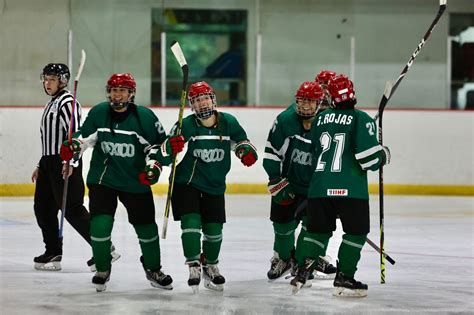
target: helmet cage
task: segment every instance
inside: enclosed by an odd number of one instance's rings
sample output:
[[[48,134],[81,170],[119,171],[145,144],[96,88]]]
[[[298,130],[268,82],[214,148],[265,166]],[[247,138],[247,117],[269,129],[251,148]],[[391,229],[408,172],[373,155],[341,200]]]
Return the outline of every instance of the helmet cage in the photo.
[[[307,98],[301,97],[296,97],[296,109],[297,115],[303,119],[303,120],[307,120],[312,118],[315,116],[322,101],[322,99]]]
[[[191,98],[189,98],[189,103],[192,110],[199,119],[205,120],[211,117],[215,113],[217,104],[216,103],[216,95],[212,91],[207,93],[202,93],[198,94]],[[211,101],[211,105],[205,104],[207,96]]]

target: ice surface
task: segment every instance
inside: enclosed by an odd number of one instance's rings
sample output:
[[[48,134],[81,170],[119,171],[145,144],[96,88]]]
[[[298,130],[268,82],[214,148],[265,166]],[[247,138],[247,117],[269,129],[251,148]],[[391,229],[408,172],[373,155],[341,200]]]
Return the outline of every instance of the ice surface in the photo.
[[[120,206],[117,212],[112,239],[122,258],[113,265],[111,278],[106,292],[97,294],[91,280],[93,275],[85,263],[91,256],[90,248],[69,225],[65,226],[62,272],[50,272],[33,270],[33,257],[44,251],[41,235],[34,216],[32,198],[0,198],[0,314],[7,314],[277,314],[374,313],[474,313],[473,242],[474,197],[417,197],[387,196],[385,204],[385,247],[388,254],[397,261],[393,267],[386,260],[386,284],[380,284],[379,256],[368,244],[364,247],[356,278],[369,285],[368,297],[357,299],[332,297],[332,281],[314,281],[312,288],[304,289],[296,296],[291,295],[289,280],[280,279],[270,284],[266,277],[272,254],[273,234],[269,214],[269,197],[261,195],[227,195],[226,199],[227,213],[219,268],[227,281],[223,293],[209,291],[201,285],[199,294],[193,295],[187,284],[188,270],[185,264],[181,245],[179,224],[170,218],[167,240],[160,240],[163,270],[174,278],[174,290],[168,291],[152,288],[146,279],[139,261],[139,245],[134,230],[128,222],[124,208]],[[376,196],[371,196],[371,232],[368,237],[378,244],[379,233],[378,202]],[[341,234],[340,228],[329,243],[328,254],[336,260]],[[158,224],[161,231],[165,197],[155,197]]]

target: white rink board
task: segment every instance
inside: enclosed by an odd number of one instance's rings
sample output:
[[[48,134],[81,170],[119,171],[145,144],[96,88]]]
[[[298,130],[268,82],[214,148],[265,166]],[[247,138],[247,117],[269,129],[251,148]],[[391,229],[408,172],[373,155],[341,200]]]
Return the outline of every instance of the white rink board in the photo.
[[[452,185],[474,185],[473,173],[474,111],[388,110],[384,112],[384,144],[388,145],[392,154],[392,163],[384,171],[385,184]],[[0,158],[1,162],[0,169],[1,178],[0,184],[28,183],[34,168],[41,155],[39,127],[43,107],[20,108],[0,107]],[[267,178],[262,166],[262,156],[268,132],[276,116],[284,108],[245,108],[225,107],[221,110],[234,114],[247,132],[250,139],[257,147],[260,159],[254,167],[246,168],[235,158],[230,172],[227,177],[227,183],[266,183]],[[178,108],[159,108],[152,108],[168,132],[177,118]],[[84,173],[86,174],[91,153],[91,149],[85,154]],[[378,183],[377,173],[370,173],[369,183]],[[170,168],[166,168],[160,183],[167,177]],[[87,114],[89,108],[83,108],[83,120]],[[376,113],[371,109],[368,113],[372,116]],[[187,108],[185,115],[191,113]]]

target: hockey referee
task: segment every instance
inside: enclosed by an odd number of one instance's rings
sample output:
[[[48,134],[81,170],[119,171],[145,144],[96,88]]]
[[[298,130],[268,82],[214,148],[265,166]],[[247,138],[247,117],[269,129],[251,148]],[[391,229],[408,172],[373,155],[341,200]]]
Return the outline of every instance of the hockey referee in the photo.
[[[61,270],[62,248],[62,240],[58,233],[58,212],[61,206],[63,188],[64,182],[62,174],[63,165],[60,156],[60,148],[63,141],[67,140],[73,105],[73,95],[66,89],[70,76],[69,68],[64,64],[58,63],[50,63],[45,66],[41,75],[41,79],[45,93],[52,97],[45,107],[41,120],[40,128],[42,145],[42,155],[32,175],[32,182],[36,182],[34,201],[34,210],[37,221],[42,233],[46,251],[41,255],[34,258],[35,269],[57,271]],[[65,218],[90,246],[91,241],[89,233],[90,221],[90,216],[83,203],[85,189],[82,174],[82,163],[80,160],[73,169],[72,175],[69,177]],[[74,133],[80,124],[81,114],[80,104],[76,102],[72,126]]]

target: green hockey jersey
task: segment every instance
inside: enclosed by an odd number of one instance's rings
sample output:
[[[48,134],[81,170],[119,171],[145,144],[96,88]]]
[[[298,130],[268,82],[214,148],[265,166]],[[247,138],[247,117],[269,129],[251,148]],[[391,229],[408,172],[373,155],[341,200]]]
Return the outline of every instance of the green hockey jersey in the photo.
[[[278,177],[287,178],[295,192],[301,194],[306,195],[313,172],[315,162],[313,152],[309,131],[305,131],[295,109],[296,104],[292,104],[285,110],[278,115],[268,135],[263,162],[263,166],[270,179]]]
[[[381,146],[378,142],[376,125],[373,119],[365,112],[355,109],[327,109],[316,117],[311,130],[311,138],[315,149],[316,163],[308,194],[309,198],[325,197],[368,199],[368,191],[367,170],[376,170],[384,163],[385,155]]]
[[[202,191],[210,194],[219,195],[224,193],[226,189],[226,176],[230,169],[231,163],[231,153],[237,143],[248,140],[246,133],[233,115],[223,112],[218,112],[218,123],[213,127],[208,128],[200,124],[199,119],[193,114],[184,118],[182,122],[182,134],[186,141],[186,145],[185,152],[179,153],[184,155],[176,168],[175,183],[182,184],[189,184]],[[175,134],[176,128],[175,124],[170,134]]]
[[[156,147],[166,139],[166,133],[156,115],[148,108],[131,104],[131,113],[123,120],[116,121],[112,120],[111,107],[106,101],[93,107],[90,111],[80,130],[73,136],[83,141],[85,147],[93,147],[91,162],[87,178],[87,184],[101,184],[117,190],[135,193],[141,193],[150,191],[150,187],[139,182],[139,173],[144,170],[148,155],[157,151]]]

